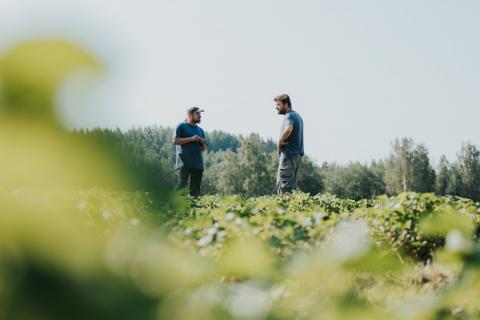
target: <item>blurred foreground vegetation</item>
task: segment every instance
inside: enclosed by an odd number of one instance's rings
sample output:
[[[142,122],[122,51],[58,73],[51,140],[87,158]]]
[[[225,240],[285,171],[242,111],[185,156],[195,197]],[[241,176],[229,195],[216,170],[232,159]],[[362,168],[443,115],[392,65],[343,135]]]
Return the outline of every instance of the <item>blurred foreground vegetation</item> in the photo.
[[[477,240],[480,217],[480,204],[467,199],[408,193],[391,198],[383,197],[373,200],[343,200],[327,194],[312,196],[301,193],[290,195],[252,198],[207,196],[198,199],[174,198],[160,210],[153,208],[149,194],[134,192],[115,192],[93,189],[88,191],[35,193],[21,190],[3,190],[0,194],[0,318],[11,319],[274,319],[474,319],[479,317],[480,253]]]

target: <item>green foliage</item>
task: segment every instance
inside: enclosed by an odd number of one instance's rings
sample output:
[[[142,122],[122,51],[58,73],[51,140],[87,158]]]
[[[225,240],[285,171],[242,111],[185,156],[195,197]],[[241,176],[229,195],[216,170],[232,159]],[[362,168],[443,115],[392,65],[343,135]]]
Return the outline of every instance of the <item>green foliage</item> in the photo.
[[[470,143],[463,143],[460,152],[458,153],[456,162],[450,164],[445,157],[441,158],[438,170],[438,175],[436,183],[436,192],[440,195],[450,194],[470,198],[476,200],[480,200],[480,152],[476,146]]]
[[[136,183],[133,188],[146,191],[164,191],[173,188],[176,178],[172,163],[174,163],[174,148],[171,142],[172,129],[168,128],[155,127],[138,128],[134,128],[125,132],[118,129],[104,129],[82,130],[73,132],[72,135],[81,137],[100,144],[116,153],[117,158],[121,159],[128,164],[128,171],[135,172]]]
[[[166,215],[167,206],[160,210],[153,208],[149,194],[92,189],[88,191],[48,193],[3,190],[0,195],[3,210],[0,216],[0,301],[2,317],[16,319],[70,318],[171,319],[266,319],[315,318],[326,315],[330,318],[361,317],[368,319],[402,319],[405,309],[418,319],[432,319],[428,314],[461,312],[473,318],[477,311],[474,303],[479,297],[476,291],[478,258],[473,245],[475,228],[480,225],[480,204],[467,199],[408,193],[394,197],[355,201],[326,194],[313,196],[303,193],[252,198],[211,196],[188,198],[185,206],[172,205],[177,214]],[[425,267],[415,263],[415,259],[431,257],[435,250],[444,261],[455,259],[455,263]],[[434,302],[428,300],[433,293],[438,297]]]
[[[93,74],[99,75],[103,68],[94,57],[84,50],[75,45],[59,39],[41,39],[22,43],[12,48],[4,55],[0,57],[0,114],[7,117],[40,120],[55,126],[59,124],[54,110],[56,89],[65,78],[74,72],[81,70],[86,70]]]
[[[325,185],[325,191],[334,194],[338,195],[344,198],[359,199],[374,197],[385,193],[385,186],[382,177],[377,174],[368,166],[358,163],[351,163],[347,166],[329,165],[324,166],[322,171]]]
[[[265,143],[258,135],[252,133],[249,137],[241,137],[240,146],[237,153],[231,151],[227,151],[217,156],[213,156],[213,160],[208,160],[210,165],[207,169],[205,176],[211,175],[207,179],[206,187],[214,193],[229,194],[241,194],[249,196],[271,194],[275,185],[275,174],[271,168],[272,159],[271,154],[264,151]],[[211,157],[210,153],[207,157]],[[220,157],[224,159],[219,160]]]
[[[243,231],[252,235],[261,234],[264,240],[269,240],[274,246],[277,253],[289,255],[298,250],[304,250],[318,243],[338,222],[352,219],[365,222],[368,226],[370,235],[377,245],[383,248],[388,247],[404,259],[410,259],[426,261],[430,259],[436,250],[444,245],[448,230],[455,229],[466,235],[473,234],[473,224],[480,223],[480,204],[466,199],[446,197],[436,197],[431,194],[404,193],[396,197],[380,197],[375,200],[362,200],[340,199],[330,194],[320,194],[313,197],[303,193],[295,193],[290,195],[286,195],[246,199],[242,198],[226,198],[235,200],[226,201],[216,196],[206,197],[194,201],[191,211],[187,211],[179,222],[182,235],[185,225],[192,227],[188,233],[188,239],[194,239],[203,247],[207,244],[200,239],[205,236],[211,236],[208,244],[215,243],[215,234],[211,234],[213,228],[222,234],[220,242],[228,240],[230,236],[228,230],[233,230],[241,218]],[[269,235],[272,226],[288,227],[281,236],[278,230]],[[205,214],[210,215],[210,219],[205,219]],[[202,222],[198,226],[199,218]]]
[[[207,137],[208,139],[208,148],[210,152],[214,152],[230,150],[236,152],[240,144],[240,139],[234,135],[221,131],[215,130],[208,133]]]
[[[386,161],[374,161],[367,165],[355,162],[344,165],[330,164],[326,163],[320,166],[307,156],[303,158],[298,178],[298,190],[314,195],[323,192],[331,193],[343,198],[359,199],[372,198],[385,193],[393,195],[406,191],[423,192],[435,192],[439,195],[457,195],[477,200],[480,193],[480,161],[477,148],[471,144],[464,144],[456,162],[450,164],[444,156],[441,159],[437,173],[432,169],[426,148],[422,145],[415,145],[412,139],[403,139],[395,142],[392,154]],[[205,156],[206,169],[202,187],[203,194],[239,194],[247,196],[272,194],[275,189],[275,181],[278,162],[278,155],[272,140],[264,140],[254,134],[244,137],[239,137],[220,131],[214,131],[207,134],[209,149]],[[107,129],[79,130],[73,134],[97,141],[101,141],[106,148],[116,147],[118,156],[131,166],[127,171],[135,172],[137,183],[135,188],[150,191],[170,189],[176,184],[176,176],[173,168],[175,152],[171,140],[171,128],[154,127],[134,128],[124,132],[119,130]]]
[[[442,156],[439,163],[438,172],[436,180],[435,189],[435,193],[442,196],[449,194],[453,194],[450,189],[451,188],[450,173],[450,164],[446,157]]]
[[[304,156],[298,173],[297,184],[299,190],[306,193],[313,195],[323,192],[325,189],[324,177],[323,179],[321,169],[315,162],[307,156]],[[278,160],[275,155],[273,162],[276,164]]]
[[[471,198],[476,200],[480,200],[480,152],[476,146],[470,143],[466,143],[462,145],[461,150],[458,155],[457,162],[452,167],[452,174],[454,175],[455,187],[451,188],[455,190],[458,195],[465,197]]]
[[[450,230],[456,226],[462,225],[461,231],[467,228],[463,220],[458,219],[456,223],[439,224],[435,229],[426,225],[432,226],[432,221],[441,223],[438,216],[443,216],[443,212],[461,212],[462,216],[477,223],[478,217],[479,204],[467,199],[456,199],[449,197],[440,198],[429,194],[404,193],[395,198],[380,197],[373,208],[357,210],[353,215],[354,217],[366,219],[370,227],[373,238],[381,243],[389,246],[399,253],[415,259],[430,260],[436,249],[444,245],[446,233],[431,232],[439,228],[445,228]],[[474,230],[469,229],[470,233]]]
[[[385,179],[386,189],[389,194],[398,194],[402,192],[412,191],[421,192],[434,192],[435,172],[431,166],[429,161],[428,152],[425,146],[421,144],[415,146],[414,140],[405,138],[401,140],[397,139],[394,144],[392,153],[385,163]]]

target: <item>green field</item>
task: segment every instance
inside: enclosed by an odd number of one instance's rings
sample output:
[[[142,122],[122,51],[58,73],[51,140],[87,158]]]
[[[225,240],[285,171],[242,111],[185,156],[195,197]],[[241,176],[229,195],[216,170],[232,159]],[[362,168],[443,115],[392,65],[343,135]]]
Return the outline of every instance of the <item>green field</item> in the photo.
[[[372,200],[343,200],[327,194],[312,196],[301,193],[253,198],[206,196],[198,199],[175,197],[161,206],[154,206],[148,194],[137,192],[112,192],[100,189],[86,191],[47,193],[3,190],[0,198],[3,213],[0,217],[0,317],[6,319],[159,319],[472,319],[480,316],[477,300],[480,296],[478,267],[480,262],[476,240],[480,214],[480,204],[466,199],[407,193],[392,198],[382,197]]]

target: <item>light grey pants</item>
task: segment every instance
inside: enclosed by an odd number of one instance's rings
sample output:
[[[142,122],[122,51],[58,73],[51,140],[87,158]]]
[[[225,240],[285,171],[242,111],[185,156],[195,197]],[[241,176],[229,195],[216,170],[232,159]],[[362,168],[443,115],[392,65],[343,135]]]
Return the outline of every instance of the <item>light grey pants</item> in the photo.
[[[299,154],[286,158],[282,153],[280,156],[277,177],[277,194],[283,194],[289,192],[297,188],[297,175],[301,164],[302,156]]]

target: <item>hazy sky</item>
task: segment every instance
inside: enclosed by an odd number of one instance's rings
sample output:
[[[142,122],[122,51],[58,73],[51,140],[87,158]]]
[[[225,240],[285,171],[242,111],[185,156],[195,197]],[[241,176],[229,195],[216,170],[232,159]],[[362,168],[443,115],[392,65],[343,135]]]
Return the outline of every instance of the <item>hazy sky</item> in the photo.
[[[107,73],[87,96],[80,94],[73,80],[63,88],[60,101],[67,122],[76,127],[105,126],[127,128],[140,125],[174,126],[182,120],[187,106],[200,106],[207,109],[201,126],[207,130],[219,129],[234,133],[258,132],[265,137],[277,137],[281,120],[275,111],[272,98],[279,93],[289,93],[293,106],[304,118],[306,152],[318,161],[365,161],[386,156],[395,137],[407,136],[427,145],[435,162],[444,153],[452,160],[464,140],[480,145],[479,119],[480,115],[480,0],[363,0],[339,1],[225,0],[155,1],[85,0],[77,1],[55,0],[0,0],[0,43],[4,48],[21,39],[44,35],[57,35],[78,43],[97,55],[107,67]]]

